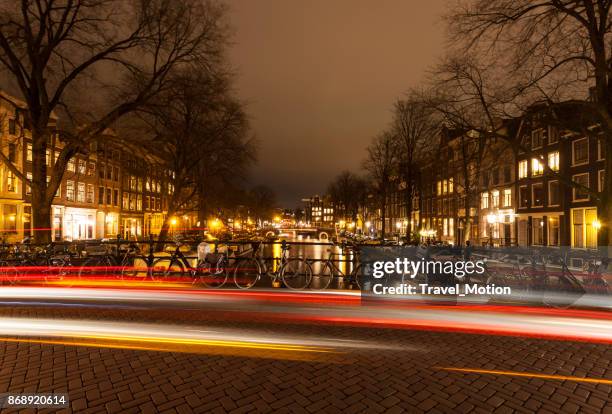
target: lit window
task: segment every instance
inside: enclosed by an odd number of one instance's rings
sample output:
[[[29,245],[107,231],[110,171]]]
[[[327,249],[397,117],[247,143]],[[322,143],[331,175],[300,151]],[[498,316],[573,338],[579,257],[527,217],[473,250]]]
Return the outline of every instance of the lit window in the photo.
[[[537,176],[542,175],[543,171],[543,166],[540,160],[536,158],[533,158],[532,161],[532,176]]]
[[[26,177],[28,181],[29,182],[31,183],[33,177],[31,172],[27,172],[29,173],[26,173]],[[31,187],[30,185],[26,183],[26,194],[29,195],[31,194]]]
[[[526,178],[528,173],[528,167],[527,160],[521,160],[519,163],[519,168],[518,175],[519,173],[519,178]]]
[[[488,208],[489,206],[489,197],[488,192],[484,192],[481,196],[481,208],[484,209]]]
[[[448,191],[449,193],[453,193],[454,189],[454,180],[451,176],[448,181]]]
[[[7,172],[7,185],[6,190],[9,192],[17,192],[17,179],[13,172],[9,170]]]
[[[79,160],[78,163],[78,170],[79,174],[86,174],[86,161],[84,160]]]
[[[572,222],[572,247],[585,248],[597,248],[597,232],[598,228],[596,224],[598,221],[596,208],[588,208],[582,209],[573,209],[571,218]]]
[[[71,172],[75,172],[75,161],[72,159],[68,161],[67,166],[67,170]]]
[[[550,217],[548,225],[548,238],[549,236],[548,244],[552,246],[560,246],[560,223],[558,217]]]
[[[66,182],[66,199],[70,201],[74,201],[74,181],[69,180],[67,181]]]
[[[32,144],[27,144],[26,149],[26,160],[30,162],[32,161]]]
[[[548,165],[550,169],[554,171],[558,171],[559,169],[559,152],[557,151],[548,154]]]
[[[87,187],[86,199],[87,203],[94,203],[94,186],[90,184],[88,184]]]
[[[512,203],[512,190],[510,189],[504,189],[504,199],[503,201],[504,207],[511,207]]]
[[[492,206],[495,207],[499,207],[499,191],[497,190],[495,190],[491,192],[492,198]]]
[[[78,182],[77,193],[77,202],[84,203],[85,201],[85,183]]]

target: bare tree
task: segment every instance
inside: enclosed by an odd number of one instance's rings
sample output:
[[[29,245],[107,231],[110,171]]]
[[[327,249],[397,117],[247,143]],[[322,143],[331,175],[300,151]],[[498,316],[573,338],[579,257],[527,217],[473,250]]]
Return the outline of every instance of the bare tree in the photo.
[[[160,166],[173,173],[168,177],[169,190],[166,216],[159,235],[160,240],[165,240],[169,231],[171,218],[175,215],[195,211],[207,210],[209,199],[216,199],[211,192],[220,190],[218,186],[212,186],[211,179],[226,185],[241,176],[241,172],[254,157],[254,149],[248,136],[248,125],[245,114],[240,104],[229,96],[229,81],[225,75],[202,69],[181,73],[173,77],[171,86],[140,111],[145,115],[141,118],[148,123],[154,136],[150,147],[162,162]]]
[[[348,171],[342,171],[329,185],[327,191],[334,205],[334,210],[336,214],[342,213],[344,220],[349,220],[356,222],[359,209],[363,205],[367,192],[367,184],[362,178]]]
[[[209,135],[213,140],[199,148],[200,160],[197,166],[197,205],[200,221],[204,224],[215,207],[216,202],[222,204],[228,199],[227,195],[228,189],[239,188],[243,186],[247,173],[247,169],[256,159],[257,143],[254,137],[248,135],[249,127],[248,120],[241,103],[231,98],[223,99],[219,106],[218,110],[212,112],[208,121]]]
[[[251,210],[256,220],[261,227],[263,221],[271,219],[275,208],[277,204],[276,200],[276,196],[273,190],[264,185],[257,185],[250,190],[248,194],[248,198]]]
[[[151,1],[93,0],[22,0],[2,3],[0,10],[0,66],[19,91],[27,105],[25,120],[31,128],[33,153],[32,191],[33,223],[36,229],[49,229],[51,204],[68,162],[77,153],[86,153],[89,143],[123,116],[137,109],[165,88],[168,75],[179,66],[196,64],[205,66],[218,59],[224,44],[225,29],[222,17],[225,9],[212,0],[155,0]],[[56,128],[49,123],[54,113],[58,113],[72,124],[62,128],[61,136],[64,143],[58,158],[48,170],[45,160],[48,139]],[[96,87],[96,96],[101,95],[106,105],[96,111],[80,111],[83,100],[77,101],[73,98],[84,94],[91,95],[82,85],[88,82]],[[22,180],[29,182],[23,173],[4,157],[2,161]],[[35,236],[38,241],[50,241],[50,230],[40,230]]]
[[[396,142],[397,154],[397,170],[404,195],[404,203],[406,207],[406,215],[409,221],[408,234],[413,231],[411,218],[412,214],[412,201],[418,191],[419,173],[425,154],[432,150],[433,137],[438,131],[433,109],[414,95],[405,100],[397,100],[394,105],[392,128]]]
[[[367,156],[364,162],[364,167],[369,174],[371,179],[372,185],[377,197],[381,211],[381,218],[382,222],[381,233],[381,237],[384,238],[386,230],[387,206],[388,197],[394,184],[393,180],[396,176],[395,168],[397,164],[396,159],[395,137],[392,133],[387,131],[376,137],[367,149]]]
[[[535,2],[527,0],[461,0],[448,16],[451,35],[465,51],[477,54],[491,62],[495,62],[497,69],[504,72],[506,83],[512,85],[513,101],[526,106],[538,101],[544,101],[552,112],[567,99],[579,99],[581,104],[574,102],[576,110],[588,115],[580,118],[588,124],[566,124],[567,129],[583,133],[595,122],[601,127],[606,154],[604,187],[601,193],[589,188],[589,192],[597,201],[598,215],[603,225],[598,233],[598,243],[604,253],[608,254],[608,247],[612,245],[612,182],[609,178],[612,170],[612,67],[612,51],[609,46],[612,28],[610,12],[612,2],[608,0],[546,0]]]

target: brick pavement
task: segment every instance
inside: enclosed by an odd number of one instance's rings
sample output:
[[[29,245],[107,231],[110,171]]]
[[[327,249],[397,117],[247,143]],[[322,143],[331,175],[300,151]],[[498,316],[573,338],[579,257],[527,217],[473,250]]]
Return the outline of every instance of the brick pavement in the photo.
[[[612,348],[606,345],[465,334],[347,327],[236,322],[212,320],[205,315],[172,311],[129,311],[38,309],[24,308],[0,308],[0,316],[86,317],[104,319],[171,321],[208,326],[257,327],[268,332],[312,334],[343,339],[375,340],[381,343],[404,346],[401,351],[354,350],[333,363],[252,358],[223,355],[212,355],[5,342],[0,342],[0,392],[69,392],[72,407],[62,412],[107,413],[273,412],[310,413],[381,413],[385,412],[486,413],[540,413],[612,412],[612,386],[608,385],[518,377],[458,373],[440,370],[435,367],[460,367],[531,372],[582,377],[612,378]]]

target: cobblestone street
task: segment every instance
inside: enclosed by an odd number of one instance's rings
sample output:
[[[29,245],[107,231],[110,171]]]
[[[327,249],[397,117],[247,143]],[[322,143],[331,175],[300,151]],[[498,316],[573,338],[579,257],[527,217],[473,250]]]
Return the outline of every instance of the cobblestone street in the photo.
[[[501,412],[552,412],[612,412],[612,387],[611,383],[595,383],[501,374],[463,373],[445,368],[459,368],[607,379],[612,379],[612,349],[607,345],[467,334],[345,327],[221,321],[211,315],[173,311],[115,311],[95,309],[74,310],[14,307],[2,309],[1,316],[32,317],[40,314],[46,317],[169,322],[207,329],[224,327],[256,329],[271,334],[295,334],[333,338],[344,341],[368,341],[387,345],[388,349],[352,349],[329,358],[298,360],[277,355],[229,349],[221,355],[213,347],[192,352],[165,352],[85,345],[3,340],[0,344],[0,392],[23,393],[69,393],[71,411],[86,412],[180,413],[193,412],[341,412],[348,413],[369,412]]]

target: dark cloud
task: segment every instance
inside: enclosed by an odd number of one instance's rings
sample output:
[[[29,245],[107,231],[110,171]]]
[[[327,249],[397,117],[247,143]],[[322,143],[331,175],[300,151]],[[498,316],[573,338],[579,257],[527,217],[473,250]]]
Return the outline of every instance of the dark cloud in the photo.
[[[359,170],[364,151],[371,137],[388,125],[392,102],[410,87],[418,85],[428,68],[440,54],[443,42],[443,28],[439,17],[443,8],[444,0],[413,1],[399,0],[233,0],[229,2],[235,35],[230,58],[239,73],[237,84],[239,96],[247,102],[254,131],[261,143],[259,162],[253,171],[252,182],[269,184],[278,194],[279,201],[288,207],[297,206],[301,197],[323,192],[331,178],[343,169]]]

